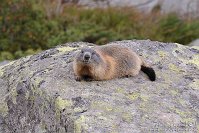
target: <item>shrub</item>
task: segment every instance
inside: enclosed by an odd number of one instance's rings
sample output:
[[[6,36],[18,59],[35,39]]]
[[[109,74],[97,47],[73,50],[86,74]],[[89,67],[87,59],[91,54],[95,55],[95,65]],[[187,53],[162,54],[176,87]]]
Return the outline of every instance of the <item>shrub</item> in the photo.
[[[162,41],[176,42],[182,44],[187,44],[193,40],[199,37],[199,21],[193,20],[191,22],[187,20],[183,20],[178,17],[176,16],[178,15],[170,14],[164,18],[160,20],[159,29],[159,30],[163,37],[163,39]]]
[[[0,60],[10,60],[14,59],[13,55],[9,52],[8,51],[4,51],[0,53]]]
[[[45,49],[49,48],[47,44],[47,41],[51,34],[54,34],[54,30],[56,30],[57,25],[53,25],[51,21],[47,20],[45,16],[45,13],[40,9],[39,8],[35,9],[33,5],[35,4],[34,0],[2,0],[0,6],[0,32],[1,30],[0,38],[0,52],[5,51],[9,51],[7,52],[13,53],[14,58],[18,58],[22,56],[27,55],[25,53],[20,51],[26,51],[31,48],[34,52],[38,49]]]

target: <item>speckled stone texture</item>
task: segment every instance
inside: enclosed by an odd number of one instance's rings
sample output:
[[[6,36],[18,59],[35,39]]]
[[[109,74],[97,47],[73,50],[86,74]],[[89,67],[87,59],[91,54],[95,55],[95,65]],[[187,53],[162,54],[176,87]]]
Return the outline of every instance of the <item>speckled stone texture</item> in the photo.
[[[141,72],[138,76],[134,77],[109,80],[108,81],[76,82],[74,78],[74,74],[72,68],[72,62],[77,50],[84,46],[93,46],[93,44],[80,42],[63,44],[63,45],[44,51],[38,54],[18,59],[0,67],[0,133],[66,133],[136,133],[152,133],[156,132],[171,133],[180,133],[182,132],[195,133],[199,132],[199,47],[188,47],[173,43],[164,43],[147,40],[131,40],[125,41],[111,42],[116,44],[131,48],[136,52],[144,57],[147,62],[155,69],[157,76],[157,81],[151,82],[145,74]]]

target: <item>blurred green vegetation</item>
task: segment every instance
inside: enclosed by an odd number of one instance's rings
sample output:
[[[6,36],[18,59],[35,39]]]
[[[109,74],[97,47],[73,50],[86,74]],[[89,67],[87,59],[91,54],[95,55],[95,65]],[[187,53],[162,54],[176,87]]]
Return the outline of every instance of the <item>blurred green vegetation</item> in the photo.
[[[53,8],[53,3],[47,3],[47,1],[37,0],[1,0],[0,9],[0,60],[10,60],[20,58],[20,57],[36,53],[42,50],[47,49],[62,43],[77,41],[84,41],[94,43],[101,45],[111,41],[130,39],[148,39],[166,42],[175,42],[183,44],[187,44],[199,37],[199,20],[195,19],[181,19],[175,14],[160,15],[158,10],[149,14],[144,14],[139,12],[132,8],[113,8],[101,9],[97,8],[93,9],[87,9],[79,6],[71,5],[64,5],[61,12],[57,13],[50,12],[48,11],[57,10]]]

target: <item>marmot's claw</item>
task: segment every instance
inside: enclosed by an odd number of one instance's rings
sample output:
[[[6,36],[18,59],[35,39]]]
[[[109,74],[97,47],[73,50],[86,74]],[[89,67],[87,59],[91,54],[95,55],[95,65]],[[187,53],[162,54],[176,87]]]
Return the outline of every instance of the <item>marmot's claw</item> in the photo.
[[[75,79],[77,81],[81,81],[81,78],[78,76],[76,76]]]
[[[94,79],[89,78],[85,78],[85,81],[90,82]]]
[[[124,77],[128,78],[132,76],[131,75],[127,75]]]

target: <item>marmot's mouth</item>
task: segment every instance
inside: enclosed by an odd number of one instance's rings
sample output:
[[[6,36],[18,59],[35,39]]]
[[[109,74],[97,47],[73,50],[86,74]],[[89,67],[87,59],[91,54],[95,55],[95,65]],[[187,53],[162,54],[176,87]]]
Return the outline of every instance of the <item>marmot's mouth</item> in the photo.
[[[89,63],[89,60],[83,60],[83,63],[87,63],[85,64]]]

